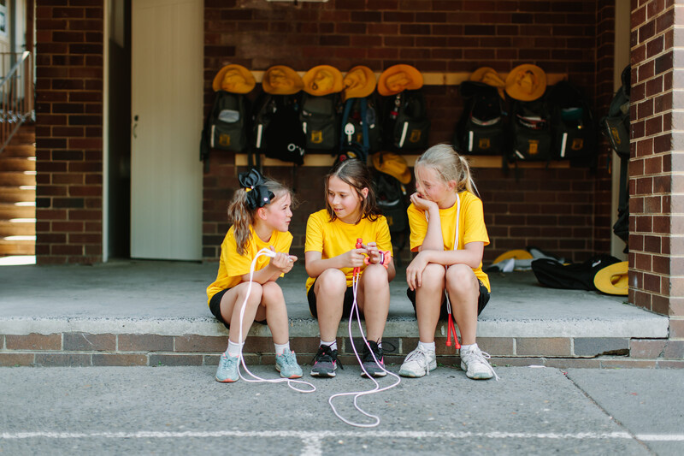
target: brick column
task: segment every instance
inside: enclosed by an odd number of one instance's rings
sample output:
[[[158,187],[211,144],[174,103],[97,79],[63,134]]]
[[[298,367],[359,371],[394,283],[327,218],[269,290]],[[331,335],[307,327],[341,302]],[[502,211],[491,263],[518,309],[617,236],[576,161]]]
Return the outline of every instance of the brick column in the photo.
[[[60,1],[36,0],[36,23],[37,45],[36,68],[36,155],[37,159],[36,224],[36,254],[38,264],[77,263],[99,262],[102,258],[102,162],[103,38],[103,0],[64,0]]]
[[[632,81],[631,104],[631,155],[629,168],[630,210],[630,302],[658,313],[670,315],[670,345],[678,348],[680,359],[684,353],[684,175],[684,134],[680,132],[683,116],[672,109],[681,109],[684,102],[684,60],[675,58],[675,44],[684,38],[684,32],[675,29],[676,15],[681,23],[684,12],[684,0],[632,1],[631,46]]]

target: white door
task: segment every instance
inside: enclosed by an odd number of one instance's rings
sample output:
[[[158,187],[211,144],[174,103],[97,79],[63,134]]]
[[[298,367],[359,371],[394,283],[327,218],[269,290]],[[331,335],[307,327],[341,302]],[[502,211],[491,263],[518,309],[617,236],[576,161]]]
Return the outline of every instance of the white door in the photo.
[[[132,127],[131,174],[131,258],[194,260],[201,259],[202,191],[202,168],[199,159],[199,147],[202,124],[203,80],[203,0],[133,0],[132,5]]]

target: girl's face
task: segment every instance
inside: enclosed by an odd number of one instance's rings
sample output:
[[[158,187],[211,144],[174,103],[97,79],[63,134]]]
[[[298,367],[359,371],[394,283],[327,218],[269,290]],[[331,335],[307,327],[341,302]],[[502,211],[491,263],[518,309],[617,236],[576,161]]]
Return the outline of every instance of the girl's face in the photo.
[[[454,204],[455,186],[454,182],[445,183],[440,177],[436,170],[430,167],[420,166],[415,166],[416,190],[420,197],[436,203],[442,209],[450,207]]]
[[[289,192],[287,192],[271,201],[271,203],[258,210],[263,211],[260,217],[271,229],[283,232],[288,232],[292,216],[291,205],[291,196]]]
[[[355,188],[333,175],[329,180],[328,185],[328,192],[327,199],[328,203],[333,210],[338,219],[345,223],[354,224],[359,220],[360,216],[361,199]],[[362,191],[365,198],[369,190],[365,187]]]

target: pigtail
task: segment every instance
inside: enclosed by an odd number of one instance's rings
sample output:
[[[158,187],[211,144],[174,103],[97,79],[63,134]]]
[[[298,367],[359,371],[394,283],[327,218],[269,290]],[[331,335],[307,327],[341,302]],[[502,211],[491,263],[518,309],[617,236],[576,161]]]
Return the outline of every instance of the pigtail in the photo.
[[[228,208],[228,221],[233,225],[238,254],[243,255],[246,247],[251,237],[251,232],[249,228],[253,222],[253,211],[249,209],[247,201],[247,193],[245,189],[241,188],[235,191],[233,198]]]

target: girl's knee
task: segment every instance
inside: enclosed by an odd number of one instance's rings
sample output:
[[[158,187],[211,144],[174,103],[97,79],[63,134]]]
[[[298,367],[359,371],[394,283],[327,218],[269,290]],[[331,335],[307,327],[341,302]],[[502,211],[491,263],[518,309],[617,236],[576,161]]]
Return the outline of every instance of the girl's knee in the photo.
[[[262,300],[263,294],[263,285],[256,283],[252,283],[251,289],[249,293],[248,301],[248,305],[259,305]],[[248,284],[239,290],[237,298],[237,304],[240,305],[244,302],[247,296],[247,292],[249,288]]]
[[[384,266],[377,264],[372,265],[368,265],[364,271],[362,277],[365,286],[373,285],[376,286],[381,284],[384,285],[389,285],[388,274],[387,270]]]
[[[443,290],[444,277],[445,275],[445,270],[444,266],[437,264],[428,264],[425,268],[422,274],[422,287],[428,286],[430,288],[435,288],[440,285]]]
[[[273,282],[268,282],[262,285],[262,302],[267,305],[272,303],[283,302],[284,304],[284,296],[281,287],[277,283]]]
[[[346,276],[340,269],[326,269],[317,279],[316,284],[319,292],[323,290],[327,293],[344,293],[347,287]]]
[[[461,264],[450,266],[446,272],[446,286],[449,293],[454,294],[467,294],[479,289],[478,281],[472,269],[466,265]]]

